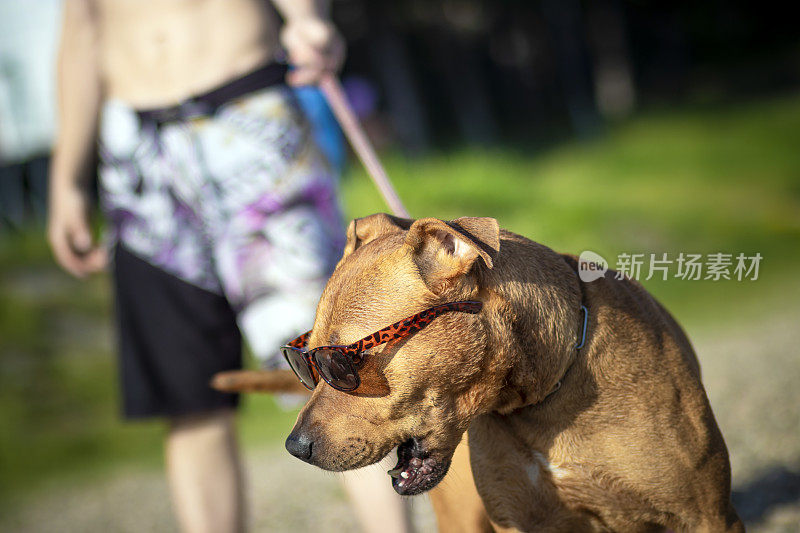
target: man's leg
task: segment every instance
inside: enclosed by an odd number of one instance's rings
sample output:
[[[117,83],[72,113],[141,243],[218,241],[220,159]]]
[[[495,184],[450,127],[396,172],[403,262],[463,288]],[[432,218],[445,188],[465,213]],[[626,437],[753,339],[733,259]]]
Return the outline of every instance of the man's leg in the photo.
[[[395,458],[393,453],[377,464],[344,473],[342,478],[343,484],[364,533],[407,533],[412,531],[408,506],[392,488],[391,481],[386,472],[394,466]]]
[[[234,414],[233,410],[219,410],[210,413],[190,415],[171,419],[165,448],[167,474],[175,510],[181,530],[188,533],[230,533],[245,531],[245,520],[242,472],[235,433]]]
[[[191,124],[169,123],[161,127],[138,116],[134,110],[115,100],[104,105],[101,127],[101,198],[116,239],[113,266],[120,353],[120,375],[123,388],[123,411],[126,418],[168,417],[171,421],[165,447],[167,475],[180,528],[188,532],[237,532],[245,527],[241,468],[236,443],[233,411],[239,398],[212,390],[208,383],[217,372],[241,368],[241,335],[236,324],[236,315],[222,292],[209,252],[209,238],[201,222],[203,203],[195,198],[198,164]]]

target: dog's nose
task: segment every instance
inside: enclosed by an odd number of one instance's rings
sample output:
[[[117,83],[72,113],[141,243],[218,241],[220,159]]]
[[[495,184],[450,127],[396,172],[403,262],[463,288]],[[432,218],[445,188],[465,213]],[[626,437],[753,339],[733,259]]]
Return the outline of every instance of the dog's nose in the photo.
[[[298,434],[292,433],[287,438],[285,444],[286,449],[294,456],[308,463],[312,455],[313,442],[308,435],[301,433]]]

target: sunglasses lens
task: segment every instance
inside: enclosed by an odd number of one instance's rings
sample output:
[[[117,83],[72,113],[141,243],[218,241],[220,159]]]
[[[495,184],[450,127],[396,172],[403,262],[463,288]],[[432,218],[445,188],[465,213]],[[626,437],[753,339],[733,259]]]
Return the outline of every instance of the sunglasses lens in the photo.
[[[281,351],[292,369],[300,380],[302,384],[312,391],[315,387],[316,383],[312,375],[312,372],[304,357],[303,353],[298,349],[294,349],[290,347],[284,347]]]
[[[352,363],[348,357],[337,350],[323,348],[313,352],[313,356],[318,369],[325,380],[335,388],[345,391],[350,391],[356,389],[360,383],[358,375]]]

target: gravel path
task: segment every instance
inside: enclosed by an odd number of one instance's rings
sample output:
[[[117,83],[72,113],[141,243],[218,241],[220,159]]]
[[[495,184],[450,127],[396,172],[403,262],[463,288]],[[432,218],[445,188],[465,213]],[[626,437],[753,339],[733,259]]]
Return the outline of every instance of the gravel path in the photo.
[[[737,507],[752,532],[800,532],[800,356],[800,331],[797,327],[800,308],[755,323],[732,325],[690,333],[700,356],[707,390],[731,453]],[[172,531],[176,528],[170,512],[166,485],[159,471],[117,471],[112,478],[69,486],[54,484],[17,505],[13,512],[0,518],[0,531],[33,532],[113,532]],[[249,450],[247,461],[253,531],[302,531],[336,532],[357,531],[338,478],[297,461],[278,448]],[[420,532],[434,531],[435,523],[427,498],[416,498],[411,501],[414,518]]]
[[[701,361],[704,382],[716,416],[729,449],[733,471],[734,501],[741,516],[753,532],[799,532],[800,528],[800,343],[800,309],[794,309],[739,328],[730,324],[724,329],[708,330],[694,336],[694,342]]]
[[[37,498],[22,505],[12,515],[0,518],[0,531],[48,533],[78,532],[139,533],[143,531],[168,532],[178,530],[171,514],[167,485],[160,471],[150,470],[145,472],[118,471],[112,479],[80,486],[60,486],[55,484],[42,492]],[[249,500],[252,530],[275,532],[358,532],[357,524],[350,513],[339,475],[323,472],[293,458],[282,449],[249,451],[246,463],[249,486]],[[419,531],[435,531],[435,519],[427,497],[410,500],[412,515]]]

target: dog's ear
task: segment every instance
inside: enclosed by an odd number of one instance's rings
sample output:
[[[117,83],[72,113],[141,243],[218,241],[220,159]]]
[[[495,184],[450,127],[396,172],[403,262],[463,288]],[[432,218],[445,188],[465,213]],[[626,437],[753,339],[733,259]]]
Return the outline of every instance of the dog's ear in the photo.
[[[342,257],[339,263],[361,246],[383,235],[390,233],[398,233],[409,229],[414,221],[410,219],[406,219],[397,217],[383,213],[378,213],[365,217],[352,220],[349,225],[346,234],[347,238]]]
[[[449,283],[470,270],[480,257],[486,268],[493,268],[493,260],[500,248],[499,226],[495,219],[483,217],[464,217],[448,222],[433,218],[418,219],[410,228],[405,242],[413,251],[415,261],[425,282],[433,291],[438,293]]]

